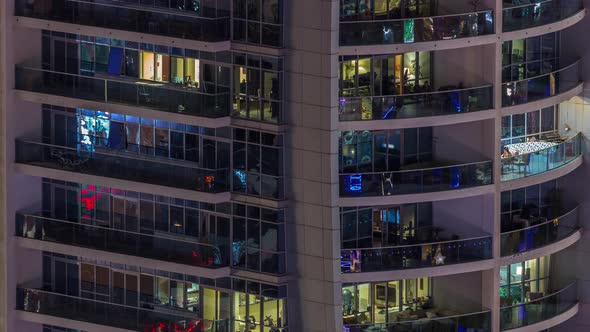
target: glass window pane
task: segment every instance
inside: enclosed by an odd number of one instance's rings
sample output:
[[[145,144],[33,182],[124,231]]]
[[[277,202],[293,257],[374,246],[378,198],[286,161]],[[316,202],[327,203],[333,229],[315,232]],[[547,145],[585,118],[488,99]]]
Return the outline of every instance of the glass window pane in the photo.
[[[553,106],[549,107],[542,110],[541,119],[541,131],[544,132],[553,131],[557,129],[556,126],[557,128],[555,121],[555,110]]]
[[[513,137],[524,136],[525,132],[525,115],[523,114],[514,114],[516,115],[512,115],[512,135]]]
[[[140,301],[143,302],[150,304],[154,302],[154,277],[150,275],[146,274],[141,274],[140,277]]]
[[[540,120],[539,115],[540,117],[540,112],[538,111],[534,111],[532,112],[528,112],[526,115],[526,134],[529,135],[534,134],[538,134],[539,132]]]
[[[170,280],[166,278],[162,277],[157,277],[156,280],[156,293],[157,291],[156,298],[156,303],[159,304],[166,305],[170,304]]]

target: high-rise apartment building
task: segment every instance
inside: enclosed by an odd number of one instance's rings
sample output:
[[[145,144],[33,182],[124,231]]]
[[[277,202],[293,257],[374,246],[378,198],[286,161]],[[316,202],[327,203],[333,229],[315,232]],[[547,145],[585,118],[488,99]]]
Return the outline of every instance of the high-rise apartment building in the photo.
[[[590,92],[583,83],[590,78],[590,27],[583,0],[163,0],[0,0],[0,331],[35,332],[69,331],[214,332],[480,332],[589,331],[590,243],[584,231],[590,212],[588,141],[590,134]]]

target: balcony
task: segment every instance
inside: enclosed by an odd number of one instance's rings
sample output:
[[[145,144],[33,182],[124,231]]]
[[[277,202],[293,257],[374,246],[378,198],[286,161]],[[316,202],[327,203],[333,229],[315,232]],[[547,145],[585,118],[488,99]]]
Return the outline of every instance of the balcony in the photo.
[[[17,213],[16,218],[16,236],[32,239],[110,252],[187,265],[197,267],[203,267],[213,269],[229,266],[229,245],[223,246],[204,244],[191,241],[186,237],[181,238],[171,233],[162,233],[162,235],[152,235],[97,226],[86,223],[61,220],[45,217],[41,214],[35,214]]]
[[[508,181],[536,175],[556,169],[573,161],[581,155],[581,133],[578,133],[566,139],[559,138],[560,143],[549,141],[538,141],[511,144],[504,146],[511,152],[512,156],[501,158],[501,181]]]
[[[437,16],[397,19],[344,21],[340,21],[340,46],[374,45],[393,44],[404,44],[448,40],[494,34],[493,13],[492,9],[483,11]]]
[[[578,212],[578,207],[555,219],[542,221],[538,224],[507,232],[501,233],[501,256],[507,256],[514,255],[543,247],[560,241],[568,237],[574,233],[579,229]],[[527,224],[533,220],[523,220]]]
[[[449,316],[430,318],[424,318],[412,320],[406,320],[393,323],[381,324],[371,324],[345,325],[346,331],[351,332],[378,331],[397,331],[412,332],[435,331],[470,331],[487,332],[491,331],[491,315],[490,311],[482,311],[484,312],[471,313],[460,315]]]
[[[113,149],[96,148],[94,152],[75,148],[53,145],[34,141],[16,140],[16,163],[24,164],[46,168],[137,182],[214,194],[229,191],[228,169],[220,169],[214,170],[195,167],[191,162],[176,161],[171,159],[140,155]]]
[[[579,74],[579,60],[567,66],[555,71],[516,81],[508,82],[502,84],[502,107],[506,107],[524,104],[541,100],[564,93],[574,88],[581,82]]]
[[[455,90],[399,95],[364,97],[340,97],[339,121],[355,121],[401,119],[461,114],[493,109],[493,85]]]
[[[22,311],[61,318],[134,331],[181,331],[191,331],[230,332],[229,320],[214,321],[197,318],[192,313],[188,312],[183,316],[146,309],[99,301],[49,292],[37,289],[18,287],[16,291],[17,295],[16,309]]]
[[[465,263],[484,260],[492,258],[492,235],[472,238],[419,244],[389,247],[352,249],[346,249],[341,251],[341,272],[346,273],[377,272],[395,270],[422,268]]]
[[[503,32],[509,32],[541,26],[557,22],[568,18],[574,15],[583,9],[583,1],[579,0],[545,0],[543,1],[513,6],[503,9]]]
[[[577,294],[578,294],[577,283],[574,282],[556,292],[542,297],[538,299],[525,303],[504,307],[500,309],[500,330],[504,331],[518,328],[538,323],[553,318],[562,314],[571,309],[574,305],[578,303]]]
[[[102,3],[77,0],[49,0],[35,1],[15,0],[15,15],[25,17],[102,28],[120,30],[145,34],[150,34],[176,38],[206,42],[218,42],[230,40],[230,24],[229,11],[218,10],[214,8],[204,7],[202,11],[210,17],[199,16],[195,12],[170,9],[157,9],[153,7],[128,4],[121,2]]]
[[[16,66],[15,73],[16,89],[24,91],[46,94],[110,104],[115,104],[147,108],[159,111],[194,116],[213,118],[228,117],[230,112],[230,96],[229,92],[214,94],[209,94],[186,88],[172,85],[131,79],[126,80],[122,77],[112,78],[103,78],[56,72],[24,66]]]
[[[492,184],[492,160],[466,164],[417,169],[372,173],[340,174],[340,197],[367,197],[412,194],[453,190],[477,187]]]

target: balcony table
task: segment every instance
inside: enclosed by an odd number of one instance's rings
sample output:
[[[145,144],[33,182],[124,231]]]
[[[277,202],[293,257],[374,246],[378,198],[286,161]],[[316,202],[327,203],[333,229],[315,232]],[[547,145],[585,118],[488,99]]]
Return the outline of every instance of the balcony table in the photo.
[[[537,141],[535,142],[528,142],[509,144],[505,146],[513,155],[516,151],[520,155],[531,153],[547,149],[558,145],[552,142]]]

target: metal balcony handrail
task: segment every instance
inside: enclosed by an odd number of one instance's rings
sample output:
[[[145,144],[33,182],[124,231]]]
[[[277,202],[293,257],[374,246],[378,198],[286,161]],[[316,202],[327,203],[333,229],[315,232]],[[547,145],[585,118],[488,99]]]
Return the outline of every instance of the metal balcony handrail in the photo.
[[[387,22],[400,21],[415,20],[434,19],[452,17],[460,16],[477,15],[485,13],[492,13],[494,9],[485,9],[480,11],[449,14],[431,16],[415,17],[402,18],[390,19],[368,20],[346,21],[340,21],[340,24],[344,24],[365,23],[369,22],[374,23]]]
[[[384,323],[362,324],[345,324],[345,326],[364,326],[368,325],[385,326],[401,325],[416,322],[424,322],[441,320],[450,319],[455,319],[469,316],[473,316],[485,314],[491,312],[491,310],[484,310],[478,312],[462,314],[449,316],[437,317],[423,319],[409,320],[405,320],[397,322],[391,323]]]
[[[412,172],[427,171],[441,169],[447,169],[459,167],[488,164],[492,164],[494,162],[491,160],[483,160],[485,161],[472,162],[460,164],[434,167],[414,169],[403,170],[393,171],[369,172],[355,172],[339,173],[340,176],[355,174],[367,175],[374,174],[388,174],[407,173]]]
[[[140,154],[134,155],[130,155],[127,153],[116,153],[116,150],[111,149],[107,148],[100,148],[108,151],[105,152],[101,151],[92,151],[82,150],[75,148],[63,146],[40,142],[32,140],[22,139],[16,139],[16,142],[45,146],[52,148],[69,150],[78,153],[82,153],[91,155],[95,154],[99,155],[103,155],[121,158],[131,159],[139,161],[144,161],[175,166],[179,166],[183,167],[192,168],[196,170],[214,172],[229,171],[229,168],[207,169],[209,168],[197,167],[191,164],[191,162],[187,162],[183,163],[179,161],[172,162],[168,160],[159,160],[155,158],[148,158],[151,157],[146,155],[145,154],[145,158],[139,158],[144,156]]]
[[[85,224],[78,222],[73,222],[44,216],[30,213],[17,212],[17,216],[19,215],[26,218],[29,217],[37,219],[46,220],[75,226],[79,226],[97,229],[110,231],[140,236],[144,236],[158,239],[175,241],[182,242],[189,244],[200,245],[215,248],[221,247],[217,245],[199,242],[193,241],[189,241],[185,239],[169,237],[165,237],[152,234],[141,233],[132,231],[115,229],[116,228],[97,226],[98,225]],[[171,236],[175,235],[174,233],[170,233]]]
[[[502,83],[502,85],[506,85],[511,84],[522,82],[543,77],[563,71],[579,64],[581,59],[577,59],[572,63],[559,69],[549,72],[530,77],[528,77],[524,79],[517,80],[505,82]]]
[[[111,302],[102,301],[98,300],[69,295],[50,291],[47,291],[32,287],[28,287],[21,285],[17,285],[17,289],[21,289],[24,291],[29,291],[38,293],[47,294],[55,296],[68,298],[76,300],[91,302],[96,303],[107,305],[110,307],[116,307],[129,310],[130,309],[136,311],[150,312],[156,314],[163,314],[167,316],[173,316],[181,318],[185,318],[198,319],[203,321],[214,322],[221,322],[227,320],[216,320],[218,321],[204,319],[195,317],[193,312],[186,311],[186,315],[180,314],[176,314],[164,313],[160,311],[145,308],[141,307],[137,307]]]
[[[399,248],[418,247],[428,245],[444,244],[451,243],[456,243],[482,239],[487,239],[492,238],[492,235],[484,235],[480,236],[462,239],[431,242],[421,243],[422,244],[400,245],[396,246],[378,247],[352,248],[341,249],[341,251],[353,251],[357,250],[359,251],[363,251],[376,250],[374,251],[383,250],[394,249]]]
[[[504,232],[501,233],[502,236],[518,232],[521,232],[529,229],[536,228],[549,224],[556,222],[554,221],[556,220],[565,218],[572,214],[577,212],[579,207],[575,207],[575,208],[561,216],[548,220],[542,223],[522,228],[510,231]]]
[[[217,96],[229,95],[229,92],[209,93],[190,89],[182,88],[180,85],[176,86],[173,84],[167,84],[167,82],[159,82],[129,77],[136,82],[113,78],[106,78],[79,74],[69,73],[51,70],[49,69],[35,68],[31,66],[23,64],[17,64],[15,68],[20,68],[35,71],[53,73],[68,76],[107,82],[112,82],[132,85],[145,86],[152,88],[163,89],[175,91],[179,91],[196,94],[210,96],[214,97]]]
[[[532,6],[540,5],[546,3],[551,3],[555,1],[553,0],[545,0],[541,1],[532,3],[528,3],[519,5],[509,5],[508,7],[504,7],[503,6],[502,11],[506,11],[508,10],[522,8]]]
[[[406,94],[384,95],[360,96],[340,96],[341,98],[352,99],[377,98],[400,97],[409,97],[413,96],[426,95],[443,94],[448,93],[461,92],[473,90],[477,90],[491,88],[494,86],[492,84],[482,85],[483,86],[465,88],[461,89],[457,89],[438,91],[427,92],[411,93]]]
[[[554,296],[564,292],[577,284],[577,280],[572,282],[563,288],[553,293],[544,296],[537,299],[522,303],[512,305],[499,308],[502,309],[500,310],[504,309],[522,306],[530,304],[535,304],[535,303]]]
[[[95,6],[109,7],[111,8],[130,9],[145,12],[159,13],[177,16],[181,16],[191,18],[195,18],[209,20],[225,19],[230,18],[230,16],[210,17],[197,15],[189,11],[176,11],[171,9],[156,7],[150,7],[154,9],[145,8],[147,6],[140,6],[128,3],[114,4],[116,3],[108,3],[92,1],[78,0],[65,0],[71,2],[73,2]]]

